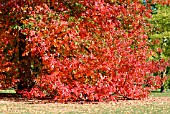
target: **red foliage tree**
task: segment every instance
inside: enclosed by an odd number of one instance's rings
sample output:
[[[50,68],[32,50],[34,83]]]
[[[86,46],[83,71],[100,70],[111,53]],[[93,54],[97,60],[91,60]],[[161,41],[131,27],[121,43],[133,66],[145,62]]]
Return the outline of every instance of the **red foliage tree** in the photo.
[[[1,10],[2,14],[10,14],[3,16],[3,28],[1,31],[1,48],[0,52],[1,56],[0,77],[3,81],[1,81],[1,88],[14,87],[18,82],[21,87],[17,92],[21,93],[29,98],[34,97],[41,97],[39,98],[50,96],[59,101],[67,101],[88,100],[92,101],[113,100],[121,96],[130,99],[140,99],[148,96],[149,91],[160,87],[161,81],[160,76],[152,76],[153,73],[163,70],[167,64],[162,61],[162,66],[158,63],[149,59],[153,55],[148,43],[147,33],[150,26],[146,19],[151,17],[151,11],[137,1],[121,0],[115,1],[117,2],[100,0],[58,0],[51,3],[53,7],[51,10],[47,3],[46,3],[35,0],[20,2],[10,0],[10,1],[2,5],[3,10]],[[8,9],[9,6],[13,8]]]

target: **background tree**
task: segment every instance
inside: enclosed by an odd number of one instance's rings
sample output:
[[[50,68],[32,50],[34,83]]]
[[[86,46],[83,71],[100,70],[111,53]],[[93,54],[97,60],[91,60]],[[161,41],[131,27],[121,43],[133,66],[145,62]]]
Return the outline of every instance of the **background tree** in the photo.
[[[155,52],[156,56],[153,56],[154,59],[159,60],[163,58],[164,59],[168,61],[170,58],[170,7],[169,5],[165,5],[163,6],[159,4],[157,5],[158,13],[156,14],[154,14],[150,20],[150,21],[152,25],[152,30],[150,35],[149,36],[150,40],[152,43],[152,47]],[[165,69],[165,71],[161,73],[162,77],[165,77],[162,75],[169,75],[170,71],[169,72],[169,68],[168,66],[166,71]],[[164,86],[161,87],[161,93],[164,89]]]

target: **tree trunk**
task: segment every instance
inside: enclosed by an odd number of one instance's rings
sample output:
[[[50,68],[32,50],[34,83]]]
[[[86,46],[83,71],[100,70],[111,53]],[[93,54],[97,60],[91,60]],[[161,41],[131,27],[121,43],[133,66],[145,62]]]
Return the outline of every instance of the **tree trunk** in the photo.
[[[19,43],[19,79],[20,81],[17,86],[17,90],[21,91],[22,90],[28,90],[28,91],[32,88],[33,84],[33,78],[31,76],[31,56],[30,52],[28,55],[23,55],[24,51],[25,51],[26,45],[25,38],[26,40],[26,35],[25,35],[21,33],[19,33],[19,40],[20,38]]]
[[[160,92],[163,93],[164,91],[164,85],[162,85],[161,88]]]
[[[160,90],[161,89],[160,91],[161,93],[164,92],[164,88],[165,90],[163,80],[162,82]],[[161,79],[162,81],[166,72],[166,70],[163,72],[161,72]]]

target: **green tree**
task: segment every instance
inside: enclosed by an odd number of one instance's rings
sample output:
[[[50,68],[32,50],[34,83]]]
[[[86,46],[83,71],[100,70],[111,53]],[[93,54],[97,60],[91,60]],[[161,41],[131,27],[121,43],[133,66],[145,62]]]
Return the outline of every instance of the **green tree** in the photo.
[[[162,6],[164,5],[157,5],[158,11],[158,13],[157,14],[153,14],[151,19],[150,21],[152,25],[152,30],[150,35],[149,36],[151,42],[152,48],[154,51],[156,55],[152,58],[156,60],[161,60],[162,58],[168,61],[170,58],[170,6],[166,5]],[[161,73],[163,75],[161,76],[163,79],[165,73],[166,74],[168,75],[170,72],[169,68],[167,66],[167,68],[168,69]],[[161,93],[164,89],[164,86],[161,87]]]

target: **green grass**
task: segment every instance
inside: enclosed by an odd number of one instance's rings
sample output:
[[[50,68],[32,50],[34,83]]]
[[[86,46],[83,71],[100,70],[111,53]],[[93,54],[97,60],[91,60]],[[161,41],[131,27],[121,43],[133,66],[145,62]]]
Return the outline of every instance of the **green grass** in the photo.
[[[0,90],[0,93],[10,93],[15,94],[17,92],[14,90]]]
[[[40,114],[38,113],[45,114],[169,114],[170,112],[170,92],[168,91],[167,91],[164,93],[160,93],[156,91],[154,92],[152,92],[152,93],[148,99],[140,100],[133,100],[114,102],[105,103],[91,104],[84,104],[72,103],[65,104],[57,103],[37,104],[29,104],[31,103],[27,101],[25,102],[14,101],[8,100],[0,100],[0,114]],[[10,91],[5,91],[8,92]]]
[[[149,95],[152,97],[170,97],[170,90],[165,90],[164,93],[160,93],[160,89],[154,91]]]
[[[153,93],[149,96],[154,97],[170,97],[170,92],[159,93],[155,92],[156,93]]]

